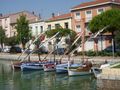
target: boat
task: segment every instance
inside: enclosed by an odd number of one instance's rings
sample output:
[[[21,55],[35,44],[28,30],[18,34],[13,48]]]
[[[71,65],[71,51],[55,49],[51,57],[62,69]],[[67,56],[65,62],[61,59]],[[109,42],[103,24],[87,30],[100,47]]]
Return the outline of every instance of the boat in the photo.
[[[101,65],[99,69],[99,67],[93,67],[91,68],[93,73],[95,77],[96,78],[100,77],[101,73],[102,73],[102,69],[110,67],[112,63],[105,63]]]
[[[68,66],[68,75],[71,76],[84,75],[88,75],[92,74],[91,68],[92,66],[93,65],[89,62],[87,62],[85,63],[79,67],[74,69],[71,69],[69,65]]]
[[[38,63],[34,62],[36,63],[30,62],[28,63],[22,63],[21,67],[21,71],[32,71],[39,70],[43,70],[43,65],[42,64],[37,62]]]
[[[20,70],[20,67],[22,63],[21,62],[17,62],[13,63],[13,61],[11,65],[13,70]]]
[[[43,64],[43,68],[45,72],[55,71],[55,63],[53,62],[51,63],[49,63]]]
[[[63,63],[65,64],[60,64],[56,65],[56,73],[62,74],[63,73],[68,73],[68,69],[67,66],[68,68],[68,63]],[[77,68],[82,64],[71,64],[69,68]]]
[[[68,64],[66,63],[64,64],[60,64],[56,65],[56,73],[67,73],[68,72],[67,69]]]

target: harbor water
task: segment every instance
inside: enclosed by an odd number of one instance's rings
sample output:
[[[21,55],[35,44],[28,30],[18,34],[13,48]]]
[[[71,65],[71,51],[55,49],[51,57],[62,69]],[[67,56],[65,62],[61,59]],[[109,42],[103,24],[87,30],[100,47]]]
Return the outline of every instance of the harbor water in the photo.
[[[0,90],[97,90],[96,87],[96,80],[92,75],[88,76],[82,76],[70,77],[66,74],[57,74],[54,72],[45,72],[41,70],[42,71],[23,72],[19,70],[17,71],[13,71],[12,69],[9,61],[6,61],[0,60]]]

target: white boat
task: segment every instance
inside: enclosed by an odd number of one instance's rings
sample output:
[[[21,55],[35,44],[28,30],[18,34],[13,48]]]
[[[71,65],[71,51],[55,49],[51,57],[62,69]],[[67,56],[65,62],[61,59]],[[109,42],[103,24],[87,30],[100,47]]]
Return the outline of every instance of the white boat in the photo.
[[[95,67],[93,67],[91,68],[93,73],[95,77],[96,78],[100,77],[101,73],[102,73],[102,69],[110,67],[111,64],[109,63],[105,63],[107,64],[103,64],[99,67],[101,68]]]
[[[70,66],[68,64],[68,74],[70,76],[83,75],[88,75],[92,73],[91,70],[92,64],[90,63],[86,63],[81,66],[75,69],[73,69],[69,68]]]
[[[68,73],[68,63],[64,63],[66,64],[60,64],[56,65],[56,73]],[[72,64],[71,63],[70,68],[76,68],[80,66],[82,64]]]
[[[40,63],[23,63],[21,66],[21,71],[27,71],[38,70],[42,70],[43,69],[43,65]]]
[[[44,71],[48,72],[53,71],[55,71],[55,63],[47,63],[43,65],[43,67]]]

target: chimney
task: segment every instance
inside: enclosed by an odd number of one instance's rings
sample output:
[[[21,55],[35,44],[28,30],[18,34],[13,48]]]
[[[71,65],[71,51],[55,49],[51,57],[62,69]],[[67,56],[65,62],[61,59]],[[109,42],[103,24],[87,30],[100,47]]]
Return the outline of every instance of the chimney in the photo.
[[[41,14],[39,12],[39,19],[41,19]]]
[[[34,15],[35,14],[33,10],[32,14]]]
[[[58,16],[60,16],[60,13],[58,13]]]
[[[3,16],[1,12],[0,15],[1,18]]]
[[[56,14],[52,13],[52,17],[55,17],[55,15]]]

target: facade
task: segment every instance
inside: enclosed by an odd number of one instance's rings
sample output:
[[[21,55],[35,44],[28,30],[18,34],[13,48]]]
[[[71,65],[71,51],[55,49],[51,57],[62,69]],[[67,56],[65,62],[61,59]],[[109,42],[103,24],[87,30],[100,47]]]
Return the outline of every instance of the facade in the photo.
[[[76,6],[71,9],[72,17],[72,25],[73,31],[74,29],[77,33],[81,33],[84,32],[83,36],[82,37],[82,41],[84,41],[84,36],[90,36],[91,33],[88,27],[88,22],[89,24],[90,20],[97,15],[101,14],[103,12],[112,8],[119,8],[120,6],[120,0],[93,0],[93,1],[80,4],[81,5]],[[83,46],[79,49],[82,50],[88,51],[89,50],[98,51],[102,50],[111,45],[111,39],[110,41],[111,36],[109,36],[105,34],[105,35],[102,36],[102,38],[98,37],[96,39],[92,39],[89,41],[84,44],[86,45],[81,45]]]
[[[63,28],[73,29],[72,28],[71,20],[72,21],[71,13],[66,13],[68,14],[64,14],[55,16],[53,14],[52,18],[51,18],[47,20],[46,21],[46,26],[48,30],[54,29],[58,27],[56,26],[61,26]]]
[[[45,21],[41,20],[40,21],[32,22],[29,24],[30,29],[32,34],[32,36],[36,36],[40,34],[41,33],[45,32],[46,30]]]
[[[15,13],[7,15],[3,15],[0,19],[0,24],[3,28],[3,29],[7,30],[5,32],[7,37],[11,37],[17,34],[16,31],[15,27],[17,19],[21,16],[20,15],[24,14],[22,15],[26,15],[27,20],[29,20],[29,22],[38,21],[39,19],[39,17],[38,17],[34,14],[27,11],[23,11],[21,12]]]
[[[71,13],[68,13],[66,14],[59,15],[55,16],[54,13],[51,19],[50,17],[47,21],[46,19],[46,26],[47,30],[55,29],[59,27],[63,28],[72,29],[72,20]],[[60,42],[56,45],[56,48],[66,48],[65,37],[63,37]],[[54,48],[54,39],[52,40],[48,43],[49,47],[48,48],[49,50],[53,50]]]

